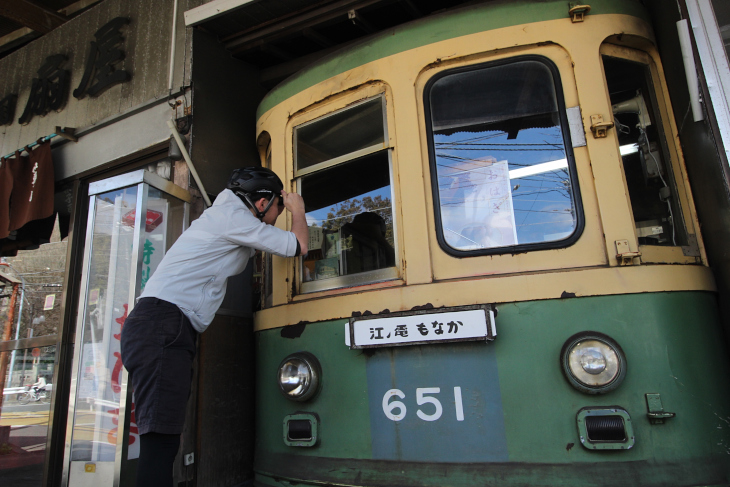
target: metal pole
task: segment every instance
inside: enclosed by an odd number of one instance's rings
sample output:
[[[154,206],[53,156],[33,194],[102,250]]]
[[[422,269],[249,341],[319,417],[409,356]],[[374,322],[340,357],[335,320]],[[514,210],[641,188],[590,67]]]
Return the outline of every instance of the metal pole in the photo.
[[[11,335],[12,327],[17,299],[17,293],[19,285],[18,283],[13,284],[13,289],[9,306],[8,315],[2,337],[2,341],[8,341]],[[7,370],[7,360],[8,352],[2,352],[0,355],[0,393],[5,388],[5,378]],[[0,415],[1,417],[4,394],[0,394]]]
[[[700,92],[696,66],[692,46],[688,20],[682,19],[676,23],[682,56],[689,93],[694,122],[704,120],[704,114],[700,102]]]
[[[22,276],[18,274],[22,282],[21,298],[20,299],[21,301],[18,314],[17,325],[16,323],[15,340],[17,341],[19,338],[19,334],[22,317],[23,308],[24,302],[24,293],[26,284]],[[8,385],[12,386],[12,381],[14,369],[15,362],[16,350],[13,350],[11,354],[11,359],[9,369],[9,375],[8,375],[10,384]]]
[[[169,72],[168,89],[169,93],[172,93],[173,80],[174,72],[175,61],[176,45],[176,24],[178,8],[178,0],[174,0],[173,13],[171,27],[171,36],[170,57]],[[184,79],[183,82],[184,85]]]
[[[192,175],[202,195],[203,199],[209,208],[212,204],[199,177],[188,152],[172,119],[167,121],[168,126],[180,149]]]

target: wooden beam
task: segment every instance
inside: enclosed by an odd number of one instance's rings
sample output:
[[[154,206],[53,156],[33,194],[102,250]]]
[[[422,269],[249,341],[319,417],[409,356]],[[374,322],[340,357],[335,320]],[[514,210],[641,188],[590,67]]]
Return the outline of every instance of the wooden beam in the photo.
[[[343,46],[333,46],[298,58],[286,63],[282,63],[272,67],[261,70],[259,80],[264,85],[278,82],[307,66],[313,62],[341,48]]]
[[[260,48],[266,53],[274,56],[282,61],[291,61],[293,58],[293,56],[281,49],[273,45],[269,44],[265,42],[262,42]]]
[[[235,53],[247,50],[252,44],[259,40],[264,39],[269,42],[279,38],[288,36],[292,34],[347,14],[348,10],[363,8],[373,4],[378,3],[383,0],[340,0],[329,5],[283,21],[267,24],[265,28],[248,31],[244,36],[233,35],[223,40],[225,47]]]
[[[186,27],[194,26],[208,21],[235,10],[245,5],[259,0],[215,0],[187,11],[184,13],[185,23]]]
[[[328,48],[333,46],[335,44],[331,40],[319,33],[310,28],[302,30],[302,35],[309,40],[314,42],[323,48]]]
[[[401,2],[411,15],[415,18],[420,18],[424,15],[422,11],[410,0],[401,0]]]
[[[23,26],[43,34],[47,33],[69,20],[64,16],[45,8],[23,0],[3,0],[0,3],[0,16],[5,17]]]
[[[28,43],[37,38],[41,37],[42,34],[25,27],[23,27],[0,38],[0,56]]]

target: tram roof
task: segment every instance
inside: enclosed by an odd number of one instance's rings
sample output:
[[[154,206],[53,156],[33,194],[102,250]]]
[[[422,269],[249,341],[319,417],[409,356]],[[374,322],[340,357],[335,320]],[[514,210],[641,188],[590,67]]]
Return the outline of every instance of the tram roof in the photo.
[[[492,29],[569,17],[565,0],[418,0],[341,0],[337,1],[291,0],[240,1],[244,5],[221,15],[201,20],[186,17],[188,25],[197,25],[214,34],[236,58],[260,68],[262,85],[273,87],[259,105],[257,118],[284,100],[315,84],[372,61],[424,45]],[[648,19],[648,15],[638,0],[591,0],[591,15],[623,13]]]

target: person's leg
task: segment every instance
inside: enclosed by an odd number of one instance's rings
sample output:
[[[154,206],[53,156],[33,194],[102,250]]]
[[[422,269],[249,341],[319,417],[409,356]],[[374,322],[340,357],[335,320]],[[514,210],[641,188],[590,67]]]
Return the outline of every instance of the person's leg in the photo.
[[[180,439],[180,435],[174,434],[164,434],[152,432],[140,435],[140,455],[137,470],[137,487],[173,487],[173,464],[179,448]]]
[[[138,486],[157,485],[172,486],[172,468],[184,423],[186,405],[191,386],[190,381],[197,334],[187,318],[173,304],[150,298],[140,301],[127,319],[122,330],[121,351],[123,362],[129,373],[134,388],[135,416],[140,436],[140,453],[137,478]],[[164,483],[155,483],[158,478],[164,479]]]

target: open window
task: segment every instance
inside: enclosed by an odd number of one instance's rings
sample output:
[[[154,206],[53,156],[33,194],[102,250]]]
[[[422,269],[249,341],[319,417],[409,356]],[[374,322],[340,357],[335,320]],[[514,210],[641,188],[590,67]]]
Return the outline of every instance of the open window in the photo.
[[[386,122],[385,97],[380,95],[294,127],[294,163],[298,189],[305,202],[310,235],[309,254],[302,259],[300,271],[302,292],[310,292],[382,281],[398,277],[396,265],[396,249],[393,212],[392,172]]]
[[[629,198],[638,242],[642,248],[642,260],[650,259],[651,247],[685,247],[686,252],[691,252],[686,218],[683,213],[683,193],[678,186],[678,169],[673,162],[667,138],[665,125],[668,121],[663,119],[648,56],[638,52],[606,45],[602,47],[602,58]],[[694,244],[695,256],[699,254]]]
[[[541,56],[522,56],[490,63],[457,68],[439,73],[427,83],[424,95],[428,129],[432,185],[438,241],[444,252],[457,257],[503,253],[534,249],[564,247],[576,241],[584,226],[568,127],[557,68],[550,60]]]

